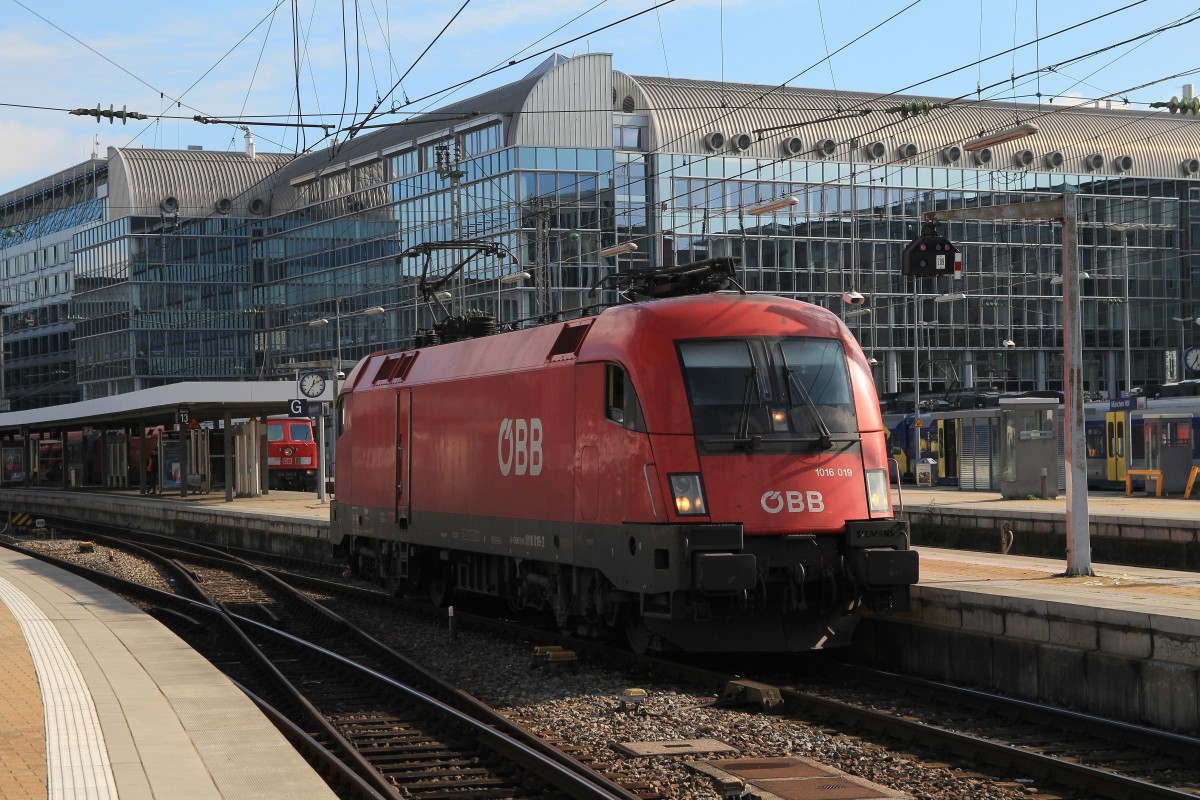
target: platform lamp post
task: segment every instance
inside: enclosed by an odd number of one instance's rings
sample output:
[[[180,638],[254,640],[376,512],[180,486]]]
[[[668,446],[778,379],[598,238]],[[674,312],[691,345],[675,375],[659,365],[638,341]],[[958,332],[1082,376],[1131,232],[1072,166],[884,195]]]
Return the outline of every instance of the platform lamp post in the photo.
[[[1124,377],[1125,389],[1124,393],[1127,397],[1132,390],[1131,329],[1131,317],[1132,305],[1130,296],[1129,283],[1130,264],[1128,247],[1129,243],[1128,232],[1139,229],[1145,229],[1146,225],[1139,223],[1132,224],[1112,224],[1105,226],[1110,230],[1116,232],[1122,237],[1123,297],[1125,303],[1124,314]]]
[[[4,342],[5,322],[4,314],[14,303],[0,301],[0,411],[5,412],[9,411],[9,401],[6,390],[5,375],[5,346]]]
[[[1180,323],[1180,330],[1179,353],[1178,360],[1176,366],[1176,380],[1179,381],[1183,379],[1183,369],[1184,359],[1186,355],[1186,348],[1185,333],[1187,323],[1195,321],[1200,326],[1200,320],[1193,316],[1187,316],[1185,317],[1172,317],[1172,320]]]
[[[618,274],[620,271],[620,255],[635,252],[639,249],[636,242],[630,241],[613,245],[600,249],[597,254],[600,258],[606,258],[610,257],[614,258],[614,265]],[[618,293],[618,304],[622,294]]]
[[[336,463],[337,415],[337,403],[339,391],[339,382],[344,375],[342,368],[341,324],[343,317],[340,307],[340,298],[334,297],[335,313],[333,318],[321,317],[310,321],[308,326],[319,327],[332,324],[334,328],[335,359],[331,375],[332,394],[331,413],[334,430],[329,437],[328,458],[323,456],[319,458],[318,485],[319,493],[324,500],[325,486],[325,479],[328,474],[327,461]],[[380,306],[374,306],[346,316],[376,316],[385,313],[386,309]],[[319,437],[321,448],[325,447],[325,434]],[[324,420],[324,413],[320,419]]]

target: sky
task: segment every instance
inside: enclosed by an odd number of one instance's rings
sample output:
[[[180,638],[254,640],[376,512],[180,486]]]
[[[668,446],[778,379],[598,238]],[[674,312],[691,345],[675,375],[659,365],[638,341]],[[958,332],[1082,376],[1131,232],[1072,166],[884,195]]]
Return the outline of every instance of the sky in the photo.
[[[611,52],[614,68],[631,74],[936,97],[963,97],[1062,105],[1106,99],[1140,109],[1182,94],[1182,84],[1200,81],[1200,6],[1175,0],[722,0],[624,0],[428,0],[422,4],[393,0],[191,0],[117,0],[109,5],[65,0],[0,0],[6,7],[0,35],[0,193],[8,192],[104,152],[110,146],[242,150],[244,123],[253,131],[259,151],[290,152],[323,145],[324,130],[262,125],[297,121],[297,94],[304,121],[346,129],[377,106],[388,113],[370,122],[388,122],[519,79],[551,53]],[[67,112],[98,105],[147,114],[150,119],[109,122]],[[197,114],[231,123],[203,124],[192,119]]]

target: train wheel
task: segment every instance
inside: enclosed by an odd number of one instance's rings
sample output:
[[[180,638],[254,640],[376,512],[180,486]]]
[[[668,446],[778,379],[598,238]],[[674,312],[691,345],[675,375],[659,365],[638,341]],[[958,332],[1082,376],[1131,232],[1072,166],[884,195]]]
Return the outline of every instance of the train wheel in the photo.
[[[655,637],[646,626],[640,614],[634,611],[628,611],[625,617],[625,633],[627,642],[631,650],[638,655],[643,655],[650,651]]]
[[[440,564],[428,571],[426,580],[431,602],[440,607],[449,607],[453,594],[453,587],[452,574],[448,565]]]

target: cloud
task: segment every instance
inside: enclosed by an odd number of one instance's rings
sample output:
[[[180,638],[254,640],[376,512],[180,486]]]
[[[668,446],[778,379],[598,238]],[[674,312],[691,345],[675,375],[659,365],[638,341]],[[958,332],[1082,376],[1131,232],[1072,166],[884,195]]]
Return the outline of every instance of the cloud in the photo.
[[[137,147],[142,145],[127,132],[122,136],[103,130],[109,126],[86,128],[80,133],[70,133],[68,129],[9,121],[0,121],[0,151],[9,156],[0,160],[0,193],[15,190],[88,160],[94,148],[103,159],[109,146]]]

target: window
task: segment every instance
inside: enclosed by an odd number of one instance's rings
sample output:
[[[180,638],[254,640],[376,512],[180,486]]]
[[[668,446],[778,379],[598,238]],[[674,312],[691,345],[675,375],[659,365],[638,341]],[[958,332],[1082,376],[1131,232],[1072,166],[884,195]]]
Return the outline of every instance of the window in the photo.
[[[625,371],[619,365],[606,365],[605,400],[605,412],[606,418],[631,430],[646,431],[645,422],[635,390]]]
[[[644,128],[629,126],[614,126],[613,131],[613,145],[614,149],[634,150],[645,150],[645,141]]]
[[[691,406],[694,431],[697,435],[714,434],[743,437],[751,435],[792,434],[803,438],[799,441],[813,441],[818,433],[855,432],[857,425],[845,354],[839,340],[795,337],[780,339],[756,338],[681,342],[679,350]]]
[[[305,422],[294,422],[288,424],[290,440],[294,442],[306,442],[312,440],[312,436],[311,423]]]

